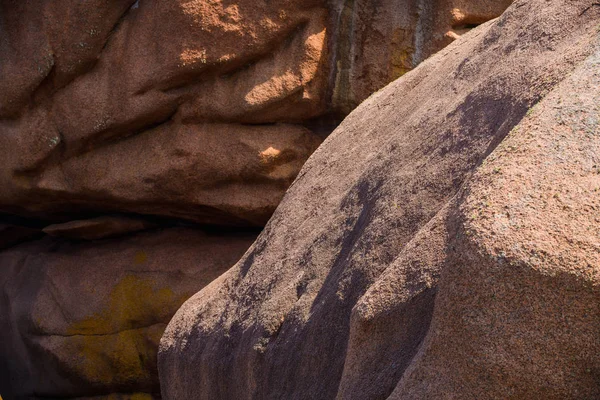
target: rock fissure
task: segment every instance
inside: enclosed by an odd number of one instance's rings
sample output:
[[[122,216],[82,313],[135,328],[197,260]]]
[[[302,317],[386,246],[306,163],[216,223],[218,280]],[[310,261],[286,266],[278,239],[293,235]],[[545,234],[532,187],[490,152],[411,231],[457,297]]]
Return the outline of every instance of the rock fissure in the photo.
[[[80,336],[85,337],[93,337],[97,336],[99,337],[119,335],[119,334],[128,333],[132,331],[138,331],[159,326],[166,327],[168,321],[166,322],[157,322],[142,326],[138,326],[121,330],[109,332],[101,333],[78,333],[64,334],[48,332],[41,336],[49,337],[53,337],[67,338]]]

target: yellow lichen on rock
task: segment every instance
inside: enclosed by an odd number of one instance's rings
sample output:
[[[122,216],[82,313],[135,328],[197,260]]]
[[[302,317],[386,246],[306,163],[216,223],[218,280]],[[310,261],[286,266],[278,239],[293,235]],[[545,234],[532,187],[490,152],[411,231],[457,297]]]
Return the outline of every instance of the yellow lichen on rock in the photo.
[[[165,310],[176,310],[189,295],[176,295],[169,287],[160,287],[154,280],[133,275],[127,275],[114,287],[109,297],[109,304],[104,310],[74,324],[68,329],[68,334],[73,336],[68,346],[73,348],[73,354],[79,354],[79,361],[74,364],[76,369],[75,373],[87,381],[95,383],[108,384],[130,382],[150,382],[156,367],[156,350],[168,318],[162,318]]]

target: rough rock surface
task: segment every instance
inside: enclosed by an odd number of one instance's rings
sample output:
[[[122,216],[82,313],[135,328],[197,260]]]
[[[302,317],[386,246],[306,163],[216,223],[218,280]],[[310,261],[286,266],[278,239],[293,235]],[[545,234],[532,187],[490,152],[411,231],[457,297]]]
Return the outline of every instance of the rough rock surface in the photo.
[[[171,321],[160,343],[159,370],[164,399],[426,399],[503,398],[559,399],[594,398],[598,396],[599,288],[598,174],[599,156],[598,61],[600,8],[592,0],[519,0],[498,19],[474,30],[368,100],[355,110],[309,159],[261,235],[237,265],[186,302]]]
[[[565,399],[600,399],[600,41],[595,53],[579,66],[572,75],[547,95],[492,153],[464,190],[456,216],[458,229],[453,240],[454,248],[441,282],[431,329],[419,355],[390,399],[456,398]]]
[[[229,4],[199,0],[154,2],[149,1],[97,2],[42,2],[43,8],[35,2],[2,1],[2,28],[9,33],[1,53],[10,55],[1,67],[11,79],[2,79],[7,88],[1,94],[0,179],[3,188],[0,205],[5,211],[31,215],[111,210],[183,217],[206,223],[264,225],[305,160],[321,141],[320,136],[301,124],[324,113],[328,60],[326,42],[327,9],[317,1],[286,1],[275,7],[263,1]],[[21,46],[28,51],[11,51]]]
[[[130,237],[90,242],[67,242],[49,237],[17,246],[0,253],[0,296],[4,299],[0,304],[0,386],[5,399],[85,397],[120,395],[124,398],[148,398],[159,393],[156,365],[157,347],[163,331],[170,318],[184,301],[235,263],[257,236],[251,233],[243,234],[204,233],[200,230],[184,228],[171,228],[140,233]]]
[[[347,114],[373,93],[395,79],[403,75],[431,55],[474,27],[499,16],[512,2],[512,0],[486,1],[448,0],[417,1],[413,0],[389,0],[376,2],[368,0],[348,0],[334,3],[333,7],[338,18],[334,51],[336,56],[334,63],[335,78],[333,96],[334,107]]]

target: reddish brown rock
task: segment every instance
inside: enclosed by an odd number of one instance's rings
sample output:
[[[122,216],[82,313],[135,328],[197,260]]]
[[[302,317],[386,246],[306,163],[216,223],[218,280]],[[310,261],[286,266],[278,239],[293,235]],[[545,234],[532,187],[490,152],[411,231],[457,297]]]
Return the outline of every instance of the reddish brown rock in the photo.
[[[36,181],[36,186],[43,189],[48,201],[45,207],[59,213],[64,210],[64,203],[56,203],[51,199],[58,196],[76,204],[96,204],[105,209],[179,217],[219,225],[263,225],[293,180],[306,158],[320,143],[306,128],[294,125],[275,125],[266,127],[226,124],[187,125],[170,123],[124,141],[118,141],[81,156],[64,161],[60,164],[48,167]],[[35,207],[40,198],[33,198],[31,203],[25,198],[19,204]]]
[[[183,228],[172,228],[141,233],[126,238],[108,239],[91,243],[73,243],[49,238],[20,245],[0,253],[0,289],[1,293],[0,310],[0,390],[5,399],[20,398],[72,398],[131,394],[131,399],[155,397],[159,392],[156,359],[158,343],[166,324],[183,301],[224,272],[240,257],[255,238],[254,234],[218,234]]]
[[[370,98],[354,111],[308,160],[259,238],[237,265],[186,302],[171,321],[161,341],[159,368],[164,399],[298,399],[553,398],[597,398],[599,325],[598,305],[598,226],[592,220],[599,205],[595,196],[599,114],[596,58],[600,9],[590,1],[518,1],[500,18],[474,30]],[[503,151],[511,154],[498,163],[494,155]],[[539,111],[538,127],[530,126]]]
[[[0,3],[2,14],[2,53],[8,56],[0,60],[3,77],[0,98],[0,210],[34,217],[65,216],[78,219],[81,212],[132,212],[186,218],[200,223],[263,226],[303,163],[335,124],[339,114],[344,115],[368,96],[447,43],[439,35],[456,23],[475,24],[499,15],[509,2],[457,3],[448,0],[424,9],[417,1],[339,2],[288,0],[274,4],[265,1],[228,3],[219,1],[193,0],[107,2],[20,2],[4,0]],[[262,167],[260,154],[272,148],[281,152],[276,169]]]
[[[514,0],[488,1],[450,0],[418,1],[414,0],[389,0],[377,2],[366,0],[338,1],[334,7],[339,20],[335,34],[335,80],[332,100],[335,108],[347,114],[373,93],[417,66],[418,64],[474,27],[499,16]]]
[[[9,119],[18,118],[41,90],[42,93],[49,80],[57,87],[63,87],[79,75],[86,73],[94,66],[114,27],[135,1],[133,0],[121,1],[117,3],[104,0],[54,2],[50,1],[26,2],[11,0],[2,0],[0,4],[0,12],[1,30],[3,39],[0,43],[0,51],[4,56],[0,62],[0,119]]]
[[[317,1],[287,1],[276,6],[263,2],[244,2],[228,5],[220,2],[188,1],[109,3],[102,0],[70,7],[68,3],[41,2],[16,5],[7,0],[1,3],[7,17],[18,15],[26,22],[21,25],[10,22],[1,26],[11,33],[3,44],[12,48],[24,47],[30,53],[6,51],[10,56],[0,66],[7,77],[35,57],[47,60],[42,69],[23,68],[16,79],[7,80],[1,103],[6,103],[6,117],[0,120],[0,148],[4,149],[0,164],[0,182],[5,189],[0,196],[0,207],[6,211],[34,216],[86,211],[123,211],[183,217],[205,223],[264,225],[304,161],[321,141],[320,135],[301,125],[325,112],[328,74],[326,37],[327,9]],[[261,153],[272,148],[281,153],[266,165]]]

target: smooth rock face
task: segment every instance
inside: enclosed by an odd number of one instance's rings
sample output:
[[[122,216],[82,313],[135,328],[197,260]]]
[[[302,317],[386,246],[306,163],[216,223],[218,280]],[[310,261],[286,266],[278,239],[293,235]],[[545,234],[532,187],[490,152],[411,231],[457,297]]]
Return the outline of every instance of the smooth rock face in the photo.
[[[423,8],[417,0],[389,0],[384,2],[305,0],[228,2],[203,0],[135,1],[53,1],[25,2],[1,0],[0,9],[1,54],[0,115],[0,211],[35,217],[57,216],[75,218],[90,212],[130,212],[183,218],[201,223],[264,226],[306,159],[341,118],[372,93],[451,41],[445,33],[457,24],[476,24],[498,16],[510,2],[447,0]]]
[[[121,394],[130,399],[158,396],[159,390],[156,363],[157,346],[164,329],[173,314],[186,299],[228,269],[244,252],[255,238],[254,234],[212,234],[185,228],[171,228],[140,233],[126,238],[70,243],[48,237],[44,239],[20,245],[0,253],[0,292],[3,300],[0,304],[0,377],[3,398],[75,398]]]
[[[159,368],[163,398],[169,399],[499,399],[598,398],[600,340],[598,222],[599,155],[598,62],[600,8],[589,1],[517,1],[502,17],[474,30],[368,100],[355,110],[310,158],[259,238],[237,265],[186,302],[171,321],[161,341]]]

